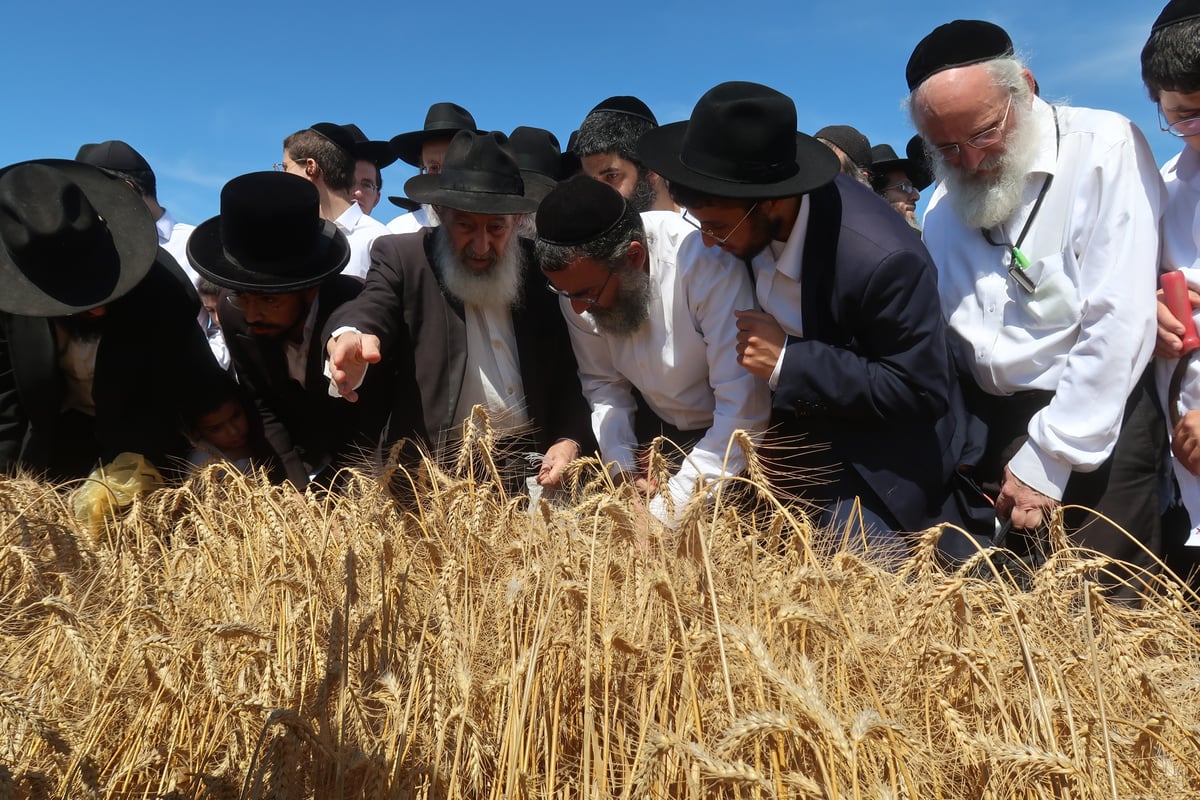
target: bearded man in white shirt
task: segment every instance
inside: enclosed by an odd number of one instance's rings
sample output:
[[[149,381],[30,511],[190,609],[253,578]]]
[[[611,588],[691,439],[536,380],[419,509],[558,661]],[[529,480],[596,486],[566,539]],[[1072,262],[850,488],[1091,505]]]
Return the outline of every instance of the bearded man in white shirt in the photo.
[[[604,461],[613,464],[619,476],[652,496],[650,511],[669,525],[683,509],[703,479],[710,490],[716,480],[743,472],[747,456],[732,439],[738,429],[753,435],[765,430],[770,414],[770,393],[767,383],[739,366],[734,311],[754,305],[753,288],[745,266],[734,258],[707,250],[696,231],[677,213],[665,211],[638,212],[614,188],[581,174],[561,184],[543,200],[537,212],[537,259],[552,292],[559,294],[579,369],[583,392],[591,408],[593,429]],[[674,444],[661,450],[676,469],[665,488],[651,485],[640,462],[639,451],[660,435]]]
[[[344,126],[321,122],[287,137],[283,144],[283,159],[276,169],[305,178],[314,184],[320,194],[320,218],[333,222],[350,242],[350,259],[342,273],[363,280],[370,264],[370,251],[375,239],[389,233],[385,225],[366,214],[352,197],[356,165],[356,144],[352,135]]]
[[[1093,508],[1098,515],[1069,509],[1064,520],[1076,544],[1147,567],[1162,545],[1156,477],[1166,441],[1147,366],[1154,347],[1156,265],[1163,191],[1149,147],[1134,125],[1116,113],[1048,104],[1036,96],[1034,77],[1014,55],[1011,39],[1000,27],[982,21],[960,20],[938,27],[917,45],[906,68],[911,116],[927,146],[940,182],[924,219],[924,239],[939,269],[939,293],[960,364],[966,372],[964,389],[973,412],[988,425],[987,445],[976,472],[985,487],[993,487],[997,519],[1019,531],[1040,529],[1059,505]]]

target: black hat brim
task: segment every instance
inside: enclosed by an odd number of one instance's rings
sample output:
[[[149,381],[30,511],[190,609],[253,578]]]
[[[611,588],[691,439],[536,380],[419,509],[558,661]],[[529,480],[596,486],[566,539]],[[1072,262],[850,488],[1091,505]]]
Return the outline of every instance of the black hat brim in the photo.
[[[380,171],[395,162],[397,158],[389,142],[372,140],[356,143],[353,155],[356,160],[365,160],[373,163]]]
[[[220,227],[220,214],[198,225],[188,239],[187,252],[189,262],[202,275],[215,284],[224,288],[255,293],[270,294],[298,291],[319,285],[333,275],[340,273],[350,259],[349,240],[329,220],[320,220],[322,227],[317,244],[305,262],[294,266],[292,271],[287,274],[257,270],[231,260],[222,243]]]
[[[137,286],[148,273],[158,257],[159,252],[157,232],[153,220],[142,198],[125,180],[95,166],[70,160],[52,159],[39,159],[10,165],[0,170],[0,175],[23,164],[40,164],[63,171],[81,189],[96,212],[106,223],[119,259],[119,275],[110,290],[102,297],[93,297],[82,303],[50,294],[29,278],[16,263],[7,249],[0,244],[0,311],[26,316],[49,317],[67,316],[100,307],[120,298]]]
[[[693,170],[680,160],[689,121],[682,121],[665,125],[645,132],[638,143],[638,156],[647,167],[669,181],[713,196],[746,199],[766,199],[802,195],[828,184],[835,179],[840,170],[840,162],[831,149],[810,136],[797,132],[796,157],[797,172],[782,181],[770,183],[739,181],[713,176]]]
[[[412,177],[404,185],[405,194],[410,198],[424,204],[437,205],[474,213],[489,214],[523,214],[535,212],[539,201],[530,196],[478,191],[455,190],[441,187],[441,176],[437,174],[424,174]]]
[[[391,204],[407,211],[412,212],[421,207],[420,203],[406,197],[398,196],[388,196],[387,199]]]

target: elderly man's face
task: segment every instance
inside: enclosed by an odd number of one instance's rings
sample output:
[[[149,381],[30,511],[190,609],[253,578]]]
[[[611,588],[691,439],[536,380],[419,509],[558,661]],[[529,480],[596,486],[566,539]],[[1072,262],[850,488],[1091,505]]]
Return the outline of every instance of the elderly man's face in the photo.
[[[970,173],[986,174],[994,168],[996,157],[1005,153],[1008,137],[1015,124],[1012,113],[1012,94],[1001,87],[996,86],[986,65],[971,65],[938,73],[928,79],[918,90],[914,98],[913,113],[914,121],[934,156],[954,168]]]
[[[512,215],[475,213],[454,209],[439,207],[438,212],[442,222],[442,226],[449,238],[453,251],[465,267],[476,273],[486,272],[494,266],[505,251],[516,230],[516,217]]]

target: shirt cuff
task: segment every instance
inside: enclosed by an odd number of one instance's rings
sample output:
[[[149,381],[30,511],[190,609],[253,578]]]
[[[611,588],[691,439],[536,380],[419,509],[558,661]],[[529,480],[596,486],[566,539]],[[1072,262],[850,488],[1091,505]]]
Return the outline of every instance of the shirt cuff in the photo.
[[[1008,466],[1013,475],[1030,487],[1052,499],[1061,502],[1065,488],[1072,474],[1072,465],[1059,460],[1046,453],[1029,439],[1012,458]]]
[[[336,398],[340,398],[341,394],[337,387],[333,382],[328,357],[325,357],[322,373],[329,382],[327,393],[330,397]],[[351,326],[343,326],[334,330],[329,337],[330,340],[335,340],[342,334],[347,332],[362,333],[359,329]],[[363,376],[351,389],[356,390],[360,387],[365,379],[366,370],[370,368],[368,363],[364,369]]]
[[[771,375],[768,380],[768,384],[771,391],[775,391],[777,388],[784,360],[786,355],[787,345],[791,338],[789,335],[785,340],[784,346],[780,353]]]

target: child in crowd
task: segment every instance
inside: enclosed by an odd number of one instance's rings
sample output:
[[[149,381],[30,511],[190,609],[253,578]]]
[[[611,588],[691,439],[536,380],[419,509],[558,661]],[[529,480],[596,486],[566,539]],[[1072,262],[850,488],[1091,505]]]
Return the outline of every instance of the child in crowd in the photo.
[[[224,462],[240,472],[249,473],[256,466],[274,467],[276,462],[264,437],[257,416],[249,405],[241,389],[232,377],[224,375],[205,390],[192,397],[184,410],[184,429],[193,446],[188,461],[193,471],[214,462]]]

